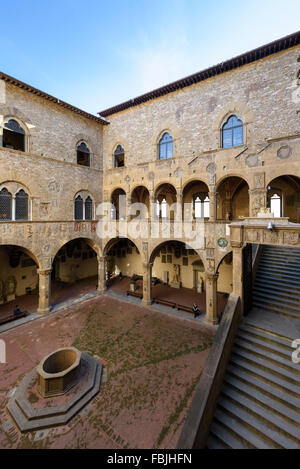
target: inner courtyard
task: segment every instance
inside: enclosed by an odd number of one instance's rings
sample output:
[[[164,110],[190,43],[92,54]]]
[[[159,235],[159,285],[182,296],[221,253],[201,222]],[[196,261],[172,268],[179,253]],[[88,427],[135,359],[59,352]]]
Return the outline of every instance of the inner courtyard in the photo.
[[[300,135],[299,131],[300,33],[297,32],[177,81],[101,111],[95,116],[0,71],[0,448],[227,449],[299,448],[300,376],[298,350],[300,329]]]

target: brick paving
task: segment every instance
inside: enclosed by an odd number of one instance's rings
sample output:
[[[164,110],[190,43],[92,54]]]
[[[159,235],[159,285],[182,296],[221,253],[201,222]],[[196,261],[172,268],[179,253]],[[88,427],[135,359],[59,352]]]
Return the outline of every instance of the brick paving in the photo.
[[[0,366],[0,448],[175,448],[195,387],[205,363],[213,337],[211,331],[200,324],[169,317],[154,311],[107,296],[99,296],[72,308],[58,312],[1,334],[0,338],[5,340],[7,348],[7,363]],[[81,413],[65,426],[23,435],[11,425],[11,420],[5,408],[9,398],[25,373],[31,370],[44,356],[57,348],[71,345],[98,355],[108,363],[108,378],[99,394]]]

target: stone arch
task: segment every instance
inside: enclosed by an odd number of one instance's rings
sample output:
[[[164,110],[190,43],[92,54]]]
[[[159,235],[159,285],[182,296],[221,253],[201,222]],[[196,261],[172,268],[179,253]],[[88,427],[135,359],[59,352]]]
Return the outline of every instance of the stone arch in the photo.
[[[208,189],[208,182],[207,178],[204,177],[198,178],[194,176],[184,181],[182,185],[182,193],[183,193],[187,186],[192,183],[195,182],[195,183],[197,182],[205,184],[207,187]]]
[[[84,238],[80,232],[78,235],[67,240],[63,240],[58,242],[55,246],[54,245],[51,253],[52,261],[52,263],[59,250],[62,248],[67,244],[72,241],[77,241],[81,239],[85,241],[96,253],[98,257],[102,257],[102,252],[100,247],[93,239],[85,237]]]
[[[23,119],[14,114],[8,114],[4,115],[2,121],[2,127],[4,132],[4,126],[8,121],[12,120],[16,122],[21,128],[24,132],[24,150],[20,150],[26,153],[30,153],[31,149],[31,143],[29,127],[31,125]]]
[[[231,177],[236,177],[242,179],[248,184],[249,190],[254,189],[254,188],[250,182],[250,176],[236,172],[231,172],[229,173],[224,175],[219,178],[216,182],[216,191],[218,191],[218,189],[224,180]]]
[[[93,155],[95,154],[93,142],[91,142],[91,137],[85,134],[81,133],[72,138],[71,143],[73,149],[76,154],[76,150],[77,144],[83,141],[86,144],[90,151],[90,154]]]
[[[139,252],[142,256],[143,250],[142,252],[142,247],[139,245],[141,244],[136,241],[138,240],[133,240],[130,236],[126,236],[126,238],[115,237],[108,240],[102,249],[103,255],[105,257],[111,248],[121,240],[123,239],[127,239],[136,246],[139,251]]]
[[[0,107],[0,112],[4,120],[5,119],[10,115],[12,119],[13,117],[11,116],[14,116],[22,122],[25,123],[26,127],[29,125],[29,126],[34,127],[33,123],[32,122],[29,117],[22,112],[19,108],[14,107],[1,104]]]
[[[245,217],[249,217],[250,210],[250,206],[249,185],[247,181],[244,177],[229,175],[222,178],[218,183],[216,191],[217,195],[217,220],[238,220],[241,216]]]
[[[33,260],[34,260],[38,267],[39,268],[41,268],[42,264],[42,259],[40,258],[40,254],[33,251],[31,246],[26,246],[22,244],[17,243],[17,245],[12,239],[10,243],[8,239],[5,243],[0,243],[0,247],[10,246],[14,246],[22,250]]]
[[[203,253],[199,252],[201,251],[197,249],[195,249],[187,243],[181,239],[173,238],[175,239],[171,239],[163,241],[159,241],[153,246],[150,254],[148,260],[149,263],[152,264],[155,258],[158,251],[165,245],[166,245],[171,242],[176,242],[184,244],[186,247],[186,249],[190,249],[195,251],[199,257],[205,267],[205,262]]]
[[[230,115],[235,114],[240,119],[241,119],[244,125],[247,125],[252,123],[254,119],[253,113],[245,103],[232,101],[225,105],[215,118],[212,125],[212,129],[215,131],[219,131],[222,127]]]
[[[14,195],[20,190],[23,189],[25,189],[29,197],[32,197],[31,191],[27,185],[18,181],[12,180],[8,180],[3,182],[0,181],[0,190],[5,187]]]

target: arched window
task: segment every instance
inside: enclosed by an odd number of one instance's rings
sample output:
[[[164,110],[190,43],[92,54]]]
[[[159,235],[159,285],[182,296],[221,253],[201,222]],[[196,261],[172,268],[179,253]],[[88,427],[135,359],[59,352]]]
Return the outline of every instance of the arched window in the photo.
[[[270,197],[270,210],[274,215],[274,217],[278,218],[282,216],[282,199],[280,195],[276,194],[275,194]]]
[[[90,151],[85,142],[79,142],[77,145],[76,150],[77,148],[77,164],[90,167]]]
[[[81,196],[79,195],[78,195],[75,200],[74,215],[75,220],[83,220],[83,200]]]
[[[159,142],[159,159],[165,159],[172,158],[173,156],[173,140],[172,136],[169,133],[165,132]]]
[[[197,218],[209,218],[209,198],[207,195],[205,198],[205,194],[196,194],[193,196],[194,210],[194,217]]]
[[[3,188],[0,192],[0,220],[11,220],[12,218],[12,194],[5,188]]]
[[[25,191],[22,189],[16,194],[15,201],[15,220],[28,220],[28,196]]]
[[[20,151],[25,151],[25,132],[18,122],[11,118],[7,123],[4,124],[3,131],[3,147],[9,148]]]
[[[93,218],[93,205],[92,200],[90,196],[88,196],[85,201],[85,220],[92,220]]]
[[[125,163],[125,153],[123,148],[122,145],[118,145],[115,150],[114,153],[114,167],[116,168],[120,167],[124,167]]]
[[[194,214],[195,218],[201,218],[202,216],[202,202],[199,196],[197,196],[194,200]]]
[[[223,126],[222,129],[222,148],[229,148],[241,145],[243,145],[243,122],[238,119],[236,115],[231,115]]]
[[[209,218],[210,216],[210,201],[208,196],[204,199],[203,204],[203,210],[204,218]]]

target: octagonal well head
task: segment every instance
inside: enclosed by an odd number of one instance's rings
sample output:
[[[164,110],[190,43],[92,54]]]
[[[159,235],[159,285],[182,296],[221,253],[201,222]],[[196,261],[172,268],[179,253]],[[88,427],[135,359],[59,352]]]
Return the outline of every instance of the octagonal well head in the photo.
[[[73,347],[59,349],[45,357],[39,364],[37,367],[38,381],[38,390],[43,397],[47,397],[59,395],[66,393],[70,388],[76,384],[80,367],[81,355],[80,351]]]

